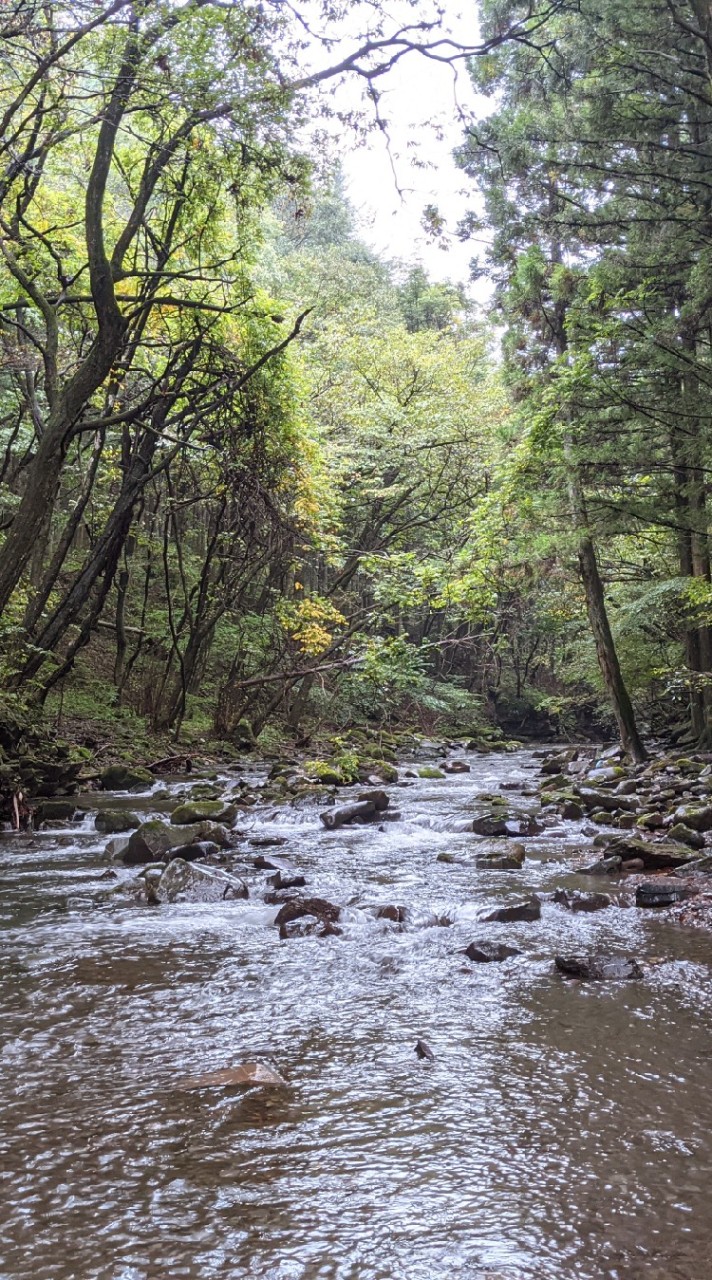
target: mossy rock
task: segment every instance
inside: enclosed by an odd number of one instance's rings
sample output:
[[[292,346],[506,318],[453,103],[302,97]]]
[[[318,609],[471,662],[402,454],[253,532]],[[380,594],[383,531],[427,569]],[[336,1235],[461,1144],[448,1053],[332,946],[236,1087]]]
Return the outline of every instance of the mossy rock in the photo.
[[[123,791],[144,790],[155,785],[156,777],[147,769],[140,767],[133,767],[117,764],[110,766],[102,772],[100,780],[102,789],[106,791]]]
[[[134,813],[127,810],[114,809],[105,809],[98,812],[95,819],[95,829],[100,833],[112,835],[126,831],[138,829],[141,825],[141,819]]]
[[[199,800],[181,804],[171,813],[171,825],[186,825],[209,821],[228,823],[234,822],[237,816],[237,808],[233,805],[227,804],[222,800]]]
[[[342,786],[347,784],[347,780],[340,768],[332,763],[320,759],[306,763],[305,772],[310,779],[322,785],[329,786]]]
[[[60,821],[70,821],[75,817],[76,807],[72,800],[55,799],[44,801],[38,805],[34,812],[35,825]]]
[[[381,760],[364,759],[360,761],[359,776],[360,782],[367,782],[370,777],[376,777],[382,781],[388,783],[394,783],[398,781],[398,769],[387,761]]]
[[[442,770],[432,766],[424,766],[418,769],[418,774],[419,778],[429,780],[437,780],[442,779],[446,776]]]

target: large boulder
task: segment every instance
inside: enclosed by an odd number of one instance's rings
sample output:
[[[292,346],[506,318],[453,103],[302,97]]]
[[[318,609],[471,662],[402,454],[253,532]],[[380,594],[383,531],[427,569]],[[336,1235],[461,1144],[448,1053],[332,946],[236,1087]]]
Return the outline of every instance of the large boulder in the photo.
[[[102,789],[106,791],[129,791],[146,790],[155,784],[156,778],[149,770],[141,767],[133,767],[117,764],[107,767],[101,774],[100,781]]]
[[[705,843],[704,837],[701,832],[694,830],[683,823],[679,822],[674,824],[669,831],[669,836],[672,841],[684,844],[696,850],[704,849]]]
[[[222,800],[199,800],[181,804],[171,813],[171,824],[176,825],[190,825],[206,821],[211,821],[230,824],[235,821],[238,812],[236,806],[226,803]]]
[[[151,820],[141,824],[137,830],[133,831],[126,847],[121,856],[126,865],[138,865],[163,860],[174,850],[188,844],[194,844],[206,840],[225,848],[230,843],[230,833],[222,826],[209,822],[201,822],[188,827],[176,827],[159,820]]]
[[[712,830],[712,806],[695,806],[686,804],[678,807],[674,812],[672,816],[673,823],[681,823],[695,831],[704,833]]]
[[[696,853],[687,846],[669,841],[657,843],[648,842],[634,837],[622,837],[615,840],[608,846],[607,856],[611,857],[620,856],[623,860],[640,859],[645,870],[665,870],[683,866],[696,859]]]
[[[156,887],[156,892],[159,902],[174,903],[178,902],[205,903],[248,898],[248,890],[244,882],[220,869],[214,868],[176,858],[171,861],[161,876]]]
[[[140,865],[161,860],[170,849],[176,847],[179,840],[175,831],[166,823],[157,819],[144,822],[132,834],[125,849],[121,855],[123,862],[128,865]]]
[[[127,810],[115,809],[105,809],[98,812],[95,819],[95,829],[102,834],[112,835],[126,831],[138,829],[141,824],[141,819],[134,813]]]
[[[640,803],[637,796],[612,794],[603,790],[581,785],[577,790],[577,795],[588,813],[601,810],[611,813],[618,811],[637,812],[640,807]]]
[[[75,802],[70,799],[53,799],[42,801],[34,811],[34,822],[36,826],[48,823],[70,821],[74,818],[77,811]]]

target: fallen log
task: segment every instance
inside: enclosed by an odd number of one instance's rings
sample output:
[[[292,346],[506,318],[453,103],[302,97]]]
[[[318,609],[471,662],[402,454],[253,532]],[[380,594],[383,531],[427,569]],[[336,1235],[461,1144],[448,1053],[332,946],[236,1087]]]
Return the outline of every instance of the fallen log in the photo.
[[[370,800],[362,800],[337,808],[326,810],[319,815],[324,826],[329,830],[333,830],[356,821],[370,820],[377,814],[376,804]]]

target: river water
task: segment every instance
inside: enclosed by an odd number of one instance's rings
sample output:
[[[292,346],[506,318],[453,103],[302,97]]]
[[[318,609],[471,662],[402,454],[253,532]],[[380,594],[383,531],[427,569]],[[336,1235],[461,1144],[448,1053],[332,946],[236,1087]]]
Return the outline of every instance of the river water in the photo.
[[[493,903],[560,886],[607,888],[570,870],[584,845],[579,824],[563,823],[528,841],[523,871],[475,871],[470,858],[488,843],[454,829],[473,813],[476,793],[537,776],[530,752],[471,759],[472,772],[391,790],[403,821],[326,833],[313,808],[249,814],[254,833],[288,837],[280,856],[307,875],[309,891],[346,906],[343,937],[278,940],[273,908],[259,900],[267,874],[249,870],[250,901],[198,906],[87,908],[81,901],[101,888],[105,842],[90,827],[1,840],[2,1193],[0,1275],[7,1280],[203,1280],[252,1277],[274,1280],[638,1280],[706,1280],[712,1273],[712,1114],[710,942],[704,934],[666,924],[661,916],[623,906],[581,916],[545,901],[539,923],[478,924],[478,915]],[[554,954],[592,949],[631,954],[647,962],[642,982],[590,984],[565,981],[553,971]],[[285,1090],[180,1089],[187,1077],[254,1059],[270,1060],[290,1082]],[[524,954],[501,964],[471,964],[461,953],[470,940],[487,937],[514,943]],[[407,930],[373,916],[376,903],[407,904],[416,916]],[[420,1061],[413,1050],[419,1036],[428,1040],[436,1062]],[[452,920],[451,926],[416,926],[432,912]],[[244,849],[235,865],[251,869],[255,850]],[[442,851],[463,862],[436,861]]]

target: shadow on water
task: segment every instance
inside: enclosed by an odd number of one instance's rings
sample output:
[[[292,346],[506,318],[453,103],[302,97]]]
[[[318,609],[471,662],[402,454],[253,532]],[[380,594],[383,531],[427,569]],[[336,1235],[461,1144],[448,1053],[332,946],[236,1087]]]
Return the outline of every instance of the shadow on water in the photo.
[[[267,877],[251,869],[253,853],[246,845],[241,869],[250,869],[251,900],[210,906],[84,909],[83,898],[102,887],[103,845],[89,829],[0,841],[4,932],[1,969],[3,1190],[0,1274],[10,1280],[155,1280],[263,1277],[273,1280],[485,1280],[705,1280],[712,1272],[712,1222],[708,1213],[712,1163],[709,940],[624,906],[577,917],[545,901],[540,922],[502,926],[477,921],[492,901],[584,882],[569,866],[584,842],[577,824],[564,824],[528,841],[523,871],[475,871],[471,858],[488,844],[457,828],[479,792],[535,776],[530,754],[475,760],[472,772],[394,790],[403,822],[325,833],[315,809],[249,817],[249,831],[289,837],[279,855],[305,873],[311,891],[348,906],[342,938],[279,941],[259,892]],[[595,947],[651,959],[642,982],[590,985],[563,982],[553,971],[553,954]],[[272,1060],[289,1082],[287,1090],[184,1089],[187,1077],[249,1059]],[[501,965],[471,965],[461,951],[474,936],[511,941],[523,954]],[[421,922],[434,913],[451,925],[406,929],[374,918],[374,904],[406,904]],[[432,1046],[435,1062],[418,1061],[413,1047],[420,1036]],[[68,895],[77,910],[57,910]]]

